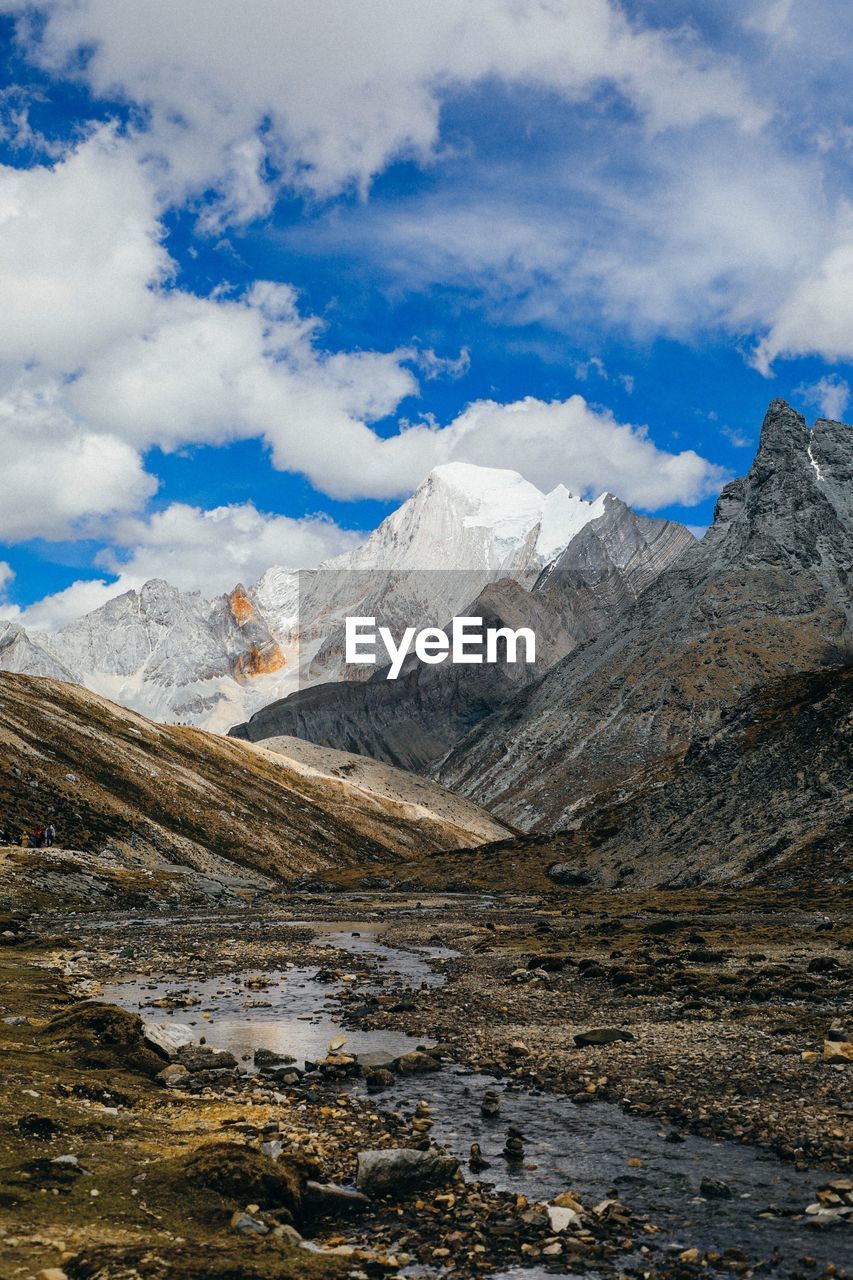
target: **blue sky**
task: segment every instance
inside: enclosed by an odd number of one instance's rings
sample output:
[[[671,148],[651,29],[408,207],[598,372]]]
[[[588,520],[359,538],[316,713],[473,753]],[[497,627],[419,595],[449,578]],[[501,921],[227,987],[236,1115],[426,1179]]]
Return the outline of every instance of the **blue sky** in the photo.
[[[140,1],[130,8],[101,0],[0,1],[3,81],[0,128],[0,615],[52,628],[153,575],[213,594],[280,562],[302,568],[351,545],[414,488],[433,465],[454,458],[517,469],[544,489],[561,482],[590,496],[609,488],[637,507],[705,526],[722,482],[749,466],[766,403],[781,394],[810,416],[845,416],[853,367],[853,223],[851,196],[850,6],[831,0],[629,0],[360,0]]]

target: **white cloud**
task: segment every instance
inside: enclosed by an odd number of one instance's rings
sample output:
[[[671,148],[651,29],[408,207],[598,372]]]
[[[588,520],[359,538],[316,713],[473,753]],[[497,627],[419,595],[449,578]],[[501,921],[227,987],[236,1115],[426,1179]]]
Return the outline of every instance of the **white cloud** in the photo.
[[[590,408],[578,396],[560,406],[526,400],[521,406],[475,405],[443,430],[423,423],[385,439],[370,428],[419,388],[407,362],[419,357],[410,348],[388,353],[322,351],[318,321],[300,314],[297,297],[289,286],[260,281],[240,298],[221,292],[205,299],[161,284],[167,265],[159,245],[153,199],[139,167],[117,139],[101,132],[60,163],[17,176],[0,171],[15,191],[13,249],[27,261],[29,236],[45,259],[39,307],[31,303],[17,259],[0,240],[0,268],[9,267],[0,340],[18,341],[17,359],[38,362],[22,376],[18,366],[5,366],[6,391],[0,407],[8,464],[0,484],[6,500],[0,519],[0,537],[60,537],[88,531],[85,518],[116,517],[141,510],[156,484],[143,470],[142,454],[154,444],[171,451],[193,443],[220,445],[239,439],[262,438],[277,469],[304,473],[319,490],[340,497],[396,497],[410,491],[433,465],[452,457],[521,469],[534,480],[555,474],[577,488],[609,488],[641,504],[696,501],[713,487],[717,471],[697,455],[660,452],[641,434]],[[105,217],[90,243],[84,219],[93,191],[112,208],[116,227]],[[429,371],[462,372],[468,359],[464,351],[449,369],[432,354]],[[109,304],[111,271],[119,273],[121,304]],[[104,238],[104,267],[97,252],[97,238]],[[52,240],[54,224],[69,231]],[[85,266],[76,263],[78,238]]]
[[[9,585],[15,579],[15,572],[8,563],[4,561],[0,561],[0,603],[5,603]]]
[[[823,417],[835,421],[841,421],[851,397],[851,388],[845,379],[836,374],[830,374],[821,378],[814,384],[799,386],[795,393],[803,398],[806,404],[817,405]]]
[[[393,0],[253,0],[236,14],[231,0],[151,0],[130,7],[107,0],[1,0],[0,11],[42,14],[44,25],[21,21],[20,30],[31,55],[52,71],[67,74],[70,65],[103,98],[123,96],[148,111],[144,148],[168,164],[160,179],[176,199],[214,187],[223,195],[219,212],[240,220],[269,209],[274,187],[264,167],[267,160],[283,180],[324,197],[353,184],[363,191],[393,158],[409,156],[428,161],[439,148],[440,105],[449,93],[492,79],[544,89],[572,102],[614,85],[652,130],[688,127],[711,117],[728,118],[747,128],[759,127],[768,116],[732,63],[700,46],[689,31],[658,31],[631,23],[614,0],[572,0],[571,5],[542,0]]]
[[[147,519],[131,518],[120,522],[115,531],[115,542],[132,550],[128,559],[120,559],[110,552],[98,557],[97,563],[139,584],[157,576],[182,589],[211,594],[231,589],[239,580],[248,586],[273,564],[295,569],[311,567],[358,544],[365,535],[343,529],[324,517],[295,518],[261,513],[250,503],[228,505],[205,511],[177,502]]]
[[[95,532],[95,524],[119,512],[140,508],[156,489],[156,481],[145,473],[137,451],[113,433],[97,432],[69,414],[61,402],[61,394],[55,385],[42,386],[24,375],[0,394],[0,540],[14,542],[36,537],[51,539]]]
[[[511,404],[477,401],[443,429],[431,423],[415,424],[399,435],[377,443],[368,456],[352,458],[340,496],[381,495],[391,497],[410,491],[433,466],[453,460],[517,470],[538,486],[548,490],[560,481],[575,492],[597,494],[608,489],[632,504],[651,509],[675,503],[690,505],[717,491],[729,475],[691,450],[673,454],[656,448],[645,427],[619,423],[608,410],[592,407],[580,394],[563,401],[546,402],[530,397]]]
[[[412,353],[324,353],[318,344],[319,322],[301,315],[292,288],[258,281],[243,298],[221,292],[205,299],[162,284],[170,266],[160,244],[161,228],[148,178],[125,143],[103,130],[82,143],[61,162],[22,171],[0,166],[0,277],[0,443],[4,464],[0,480],[0,538],[63,537],[86,532],[85,518],[139,511],[157,486],[143,469],[142,454],[154,444],[169,451],[193,443],[222,444],[238,438],[264,438],[278,468],[309,473],[322,489],[327,469],[335,478],[353,453],[373,447],[377,439],[367,424],[393,411],[404,396],[417,392],[417,382],[405,362]]]
[[[95,563],[112,577],[78,581],[16,614],[25,626],[52,632],[128,590],[139,589],[151,578],[162,578],[181,589],[213,596],[231,590],[239,580],[248,586],[274,563],[293,568],[308,567],[357,545],[365,535],[343,529],[323,517],[299,519],[261,513],[251,503],[230,505],[206,511],[178,502],[146,519],[130,518],[121,521],[113,532],[117,546],[125,549],[124,555],[114,550],[98,555]],[[0,600],[3,583],[0,575]]]
[[[805,276],[792,290],[777,310],[770,328],[753,353],[753,364],[761,372],[769,376],[776,358],[816,353],[832,361],[853,358],[853,240],[848,240],[830,251],[813,272]]]
[[[416,365],[428,381],[444,378],[455,380],[465,376],[470,369],[471,361],[470,351],[468,347],[463,346],[457,357],[441,357],[433,349],[429,348],[418,350],[413,358]]]
[[[32,362],[69,374],[105,345],[150,324],[156,301],[155,288],[168,274],[172,265],[161,244],[162,230],[151,185],[127,144],[103,128],[55,165],[23,169],[0,165],[0,362],[7,364]]]
[[[698,332],[723,329],[739,337],[768,324],[796,281],[812,271],[836,235],[837,216],[823,192],[818,161],[785,155],[767,135],[747,136],[723,127],[698,138],[669,135],[646,152],[636,132],[612,131],[603,154],[561,154],[534,173],[492,172],[486,167],[467,172],[459,185],[327,216],[318,227],[289,234],[292,247],[305,253],[349,252],[372,261],[393,288],[451,286],[476,293],[497,320],[507,324],[545,323],[573,335],[590,331],[592,345],[602,334],[627,330],[645,341],[661,334],[692,340]]]

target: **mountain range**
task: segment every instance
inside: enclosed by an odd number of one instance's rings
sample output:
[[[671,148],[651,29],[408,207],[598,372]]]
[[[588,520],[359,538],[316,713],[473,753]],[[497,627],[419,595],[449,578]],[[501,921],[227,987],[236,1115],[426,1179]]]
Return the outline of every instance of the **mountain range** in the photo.
[[[722,489],[712,525],[702,541],[689,546],[639,598],[617,628],[601,633],[568,656],[459,742],[437,771],[444,784],[479,798],[492,812],[524,829],[553,830],[568,822],[579,799],[612,786],[655,761],[685,751],[693,738],[716,730],[723,710],[754,689],[793,672],[839,667],[850,661],[853,617],[853,427],[821,420],[812,428],[782,400],[772,402],[763,421],[758,451],[748,474]]]
[[[591,637],[614,627],[665,567],[675,561],[696,539],[678,523],[638,515],[616,498],[607,494],[595,507],[595,512],[529,585],[513,576],[490,582],[475,596],[463,601],[465,614],[483,618],[487,626],[531,627],[536,635],[537,662],[474,666],[424,665],[410,658],[395,682],[386,680],[387,668],[380,668],[365,682],[342,681],[317,684],[259,710],[248,722],[231,729],[232,735],[257,741],[283,733],[364,754],[410,769],[430,772],[471,728],[510,699],[519,689]],[[465,576],[464,586],[475,585]]]
[[[411,884],[545,887],[834,882],[848,878],[853,811],[849,774],[853,729],[853,427],[821,419],[813,427],[779,399],[767,409],[753,466],[721,491],[711,528],[700,542],[677,523],[638,514],[610,494],[589,503],[558,489],[545,496],[514,473],[459,465],[438,468],[357,550],[304,574],[273,568],[256,584],[210,601],[154,581],[47,637],[7,624],[0,644],[0,744],[6,757],[4,805],[22,823],[41,794],[60,806],[73,836],[119,849],[123,858],[149,857],[198,869],[209,855],[247,875],[277,878],[373,870]],[[392,627],[445,621],[458,612],[482,616],[488,624],[532,627],[537,637],[536,665],[425,665],[410,657],[396,682],[383,669],[347,667],[342,641],[343,617],[371,612]],[[162,720],[182,714],[222,725],[231,711],[259,705],[230,736],[159,724],[104,701],[102,694],[152,707]]]
[[[0,670],[73,681],[153,718],[168,722],[191,723],[222,731],[281,696],[315,682],[366,676],[366,668],[344,671],[343,620],[350,613],[371,614],[395,629],[429,617],[440,625],[469,603],[488,582],[509,576],[530,585],[584,526],[602,515],[608,494],[591,503],[559,486],[546,495],[514,472],[455,463],[436,467],[412,495],[354,550],[306,572],[272,566],[252,587],[239,584],[229,593],[210,600],[155,579],[52,633],[29,631],[15,622],[0,623]]]
[[[439,854],[423,863],[423,884],[466,878],[483,885],[534,884],[551,865],[562,868],[563,884],[690,884],[724,881],[834,879],[848,876],[853,807],[849,777],[852,744],[850,668],[853,654],[853,427],[821,419],[812,429],[785,401],[774,401],[766,413],[753,466],[720,493],[712,526],[700,543],[665,523],[637,516],[610,498],[528,590],[516,582],[489,583],[473,608],[516,624],[534,619],[550,653],[544,668],[520,688],[498,670],[473,682],[446,668],[414,668],[394,686],[377,675],[364,685],[346,683],[305,690],[263,710],[234,734],[260,739],[274,729],[372,754],[430,774],[530,836],[515,837],[448,860]]]

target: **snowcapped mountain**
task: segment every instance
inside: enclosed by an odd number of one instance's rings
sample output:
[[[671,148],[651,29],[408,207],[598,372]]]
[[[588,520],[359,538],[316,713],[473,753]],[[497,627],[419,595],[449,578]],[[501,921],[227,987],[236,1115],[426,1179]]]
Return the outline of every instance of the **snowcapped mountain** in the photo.
[[[365,676],[370,669],[343,672],[342,620],[350,613],[371,614],[392,627],[427,619],[440,626],[471,603],[488,582],[510,575],[528,586],[586,524],[602,515],[606,494],[590,503],[559,486],[546,495],[515,472],[453,462],[434,469],[413,494],[355,549],[305,573],[273,565],[254,585],[211,600],[156,579],[118,597],[53,634],[28,632],[13,624],[0,624],[0,669],[70,679],[155,719],[194,723],[222,731],[299,686],[349,675]]]
[[[460,463],[448,463],[435,468],[406,503],[388,517],[360,547],[326,563],[325,569],[435,570],[445,566],[451,548],[453,568],[517,573],[544,567],[584,525],[603,512],[604,494],[593,503],[574,496],[562,484],[546,495],[516,472]]]

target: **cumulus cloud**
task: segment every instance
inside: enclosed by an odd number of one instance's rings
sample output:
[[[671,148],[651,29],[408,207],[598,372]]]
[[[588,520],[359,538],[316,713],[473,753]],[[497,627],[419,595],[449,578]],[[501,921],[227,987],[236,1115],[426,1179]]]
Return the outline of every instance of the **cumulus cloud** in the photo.
[[[848,381],[836,374],[830,374],[821,378],[814,384],[802,385],[798,387],[796,393],[808,404],[817,406],[823,417],[835,421],[841,421],[851,397],[851,391]]]
[[[298,569],[313,566],[358,544],[365,535],[342,529],[329,519],[320,516],[301,519],[260,513],[252,503],[236,504],[205,510],[177,502],[147,519],[126,519],[114,530],[118,545],[133,548],[126,559],[113,552],[102,553],[95,562],[141,584],[154,577],[164,578],[179,588],[210,594],[230,589],[239,581],[250,585],[272,564]]]
[[[0,539],[10,543],[36,537],[51,539],[93,534],[100,523],[117,513],[138,508],[156,491],[156,481],[145,472],[137,450],[111,432],[98,432],[70,414],[61,402],[61,390],[52,384],[44,386],[23,375],[0,395]]]
[[[715,469],[694,454],[671,455],[655,449],[645,436],[589,409],[579,397],[556,407],[530,400],[519,406],[476,405],[441,431],[425,423],[384,439],[371,426],[419,389],[408,362],[426,357],[407,348],[387,353],[323,351],[319,322],[302,314],[294,291],[285,285],[259,281],[240,297],[221,291],[205,299],[162,284],[170,265],[162,253],[150,190],[137,163],[114,135],[98,133],[55,166],[0,174],[11,235],[0,243],[0,339],[28,369],[5,362],[6,394],[0,401],[0,426],[6,446],[0,537],[58,537],[89,531],[84,520],[137,512],[156,488],[141,459],[153,445],[171,451],[193,443],[220,444],[257,437],[267,444],[274,467],[305,474],[318,489],[338,497],[392,497],[406,494],[435,463],[457,457],[545,474],[556,471],[576,487],[607,487],[638,503],[696,501],[714,484]],[[112,209],[90,240],[85,218],[94,191]],[[427,373],[462,373],[469,358],[464,350],[450,369],[432,353]],[[21,261],[36,261],[36,306],[27,293]],[[113,275],[119,275],[121,302],[112,303]],[[597,471],[587,455],[599,448]]]
[[[378,443],[368,460],[353,459],[343,494],[354,496],[384,490],[388,497],[410,490],[432,467],[451,460],[514,469],[547,491],[560,481],[575,492],[596,495],[608,489],[632,504],[650,509],[675,503],[692,504],[717,491],[729,475],[690,449],[674,454],[658,449],[649,437],[647,427],[619,423],[608,410],[592,407],[580,394],[563,401],[546,402],[530,397],[511,404],[477,401],[443,429],[431,423],[413,425],[399,435]]]
[[[607,85],[615,87],[651,130],[689,126],[710,117],[730,118],[749,130],[767,120],[766,107],[749,91],[736,67],[698,45],[689,32],[656,30],[630,21],[615,0],[575,0],[568,6],[545,0],[401,0],[287,0],[256,0],[237,11],[230,0],[152,0],[130,7],[99,0],[0,0],[0,10],[20,14],[19,36],[33,57],[52,72],[77,74],[102,98],[125,97],[148,112],[144,149],[166,163],[161,179],[174,199],[214,187],[220,194],[219,207],[209,215],[243,220],[268,211],[278,180],[326,197],[352,184],[363,192],[394,157],[432,158],[440,145],[440,111],[447,94],[493,79],[539,87],[573,102]]]
[[[24,169],[0,165],[0,360],[5,364],[35,362],[70,375],[104,345],[149,325],[156,302],[155,288],[168,276],[172,266],[161,242],[163,231],[150,182],[128,145],[104,128],[67,154],[61,163]]]
[[[35,629],[53,631],[127,591],[140,588],[152,578],[162,578],[181,589],[213,596],[231,590],[240,580],[248,586],[273,564],[295,568],[309,567],[355,546],[365,535],[343,529],[322,516],[301,519],[263,514],[251,502],[204,510],[177,502],[147,518],[127,518],[114,529],[115,548],[98,554],[95,564],[111,576],[74,582],[67,588],[43,599],[17,615],[24,624]],[[4,583],[0,565],[0,602]]]
[[[815,269],[801,280],[777,310],[769,331],[756,348],[753,355],[754,366],[765,375],[770,375],[776,358],[816,353],[832,361],[853,358],[853,238],[831,250]]]
[[[150,184],[126,142],[103,130],[80,144],[61,162],[24,171],[0,166],[0,363],[0,439],[5,464],[0,479],[0,537],[11,540],[35,536],[58,538],[88,532],[85,519],[140,510],[157,485],[144,470],[142,455],[155,444],[170,451],[192,443],[222,444],[239,438],[265,438],[277,467],[313,475],[322,489],[327,467],[335,476],[351,454],[376,442],[369,423],[393,411],[403,397],[417,392],[417,381],[405,362],[412,353],[324,352],[318,343],[319,323],[300,313],[294,291],[285,285],[258,282],[242,297],[220,292],[205,299],[163,284],[171,267],[160,243],[161,228]]]

